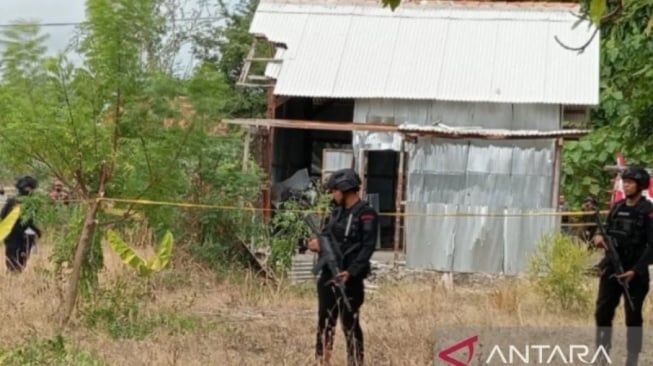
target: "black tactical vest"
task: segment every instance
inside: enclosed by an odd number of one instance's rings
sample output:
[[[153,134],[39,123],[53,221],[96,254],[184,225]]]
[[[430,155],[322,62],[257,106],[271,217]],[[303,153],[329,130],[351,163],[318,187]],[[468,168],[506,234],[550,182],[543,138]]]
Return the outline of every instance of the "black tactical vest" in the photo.
[[[332,237],[337,243],[343,256],[346,258],[347,254],[359,247],[362,239],[362,234],[360,222],[360,215],[363,209],[367,207],[367,202],[361,200],[348,210],[341,206],[335,208],[330,221],[329,224]]]
[[[629,262],[636,259],[644,248],[647,243],[645,223],[648,212],[646,202],[642,200],[633,206],[627,206],[624,200],[617,205],[610,216],[610,224],[607,230],[607,234],[613,237],[616,241],[618,245],[618,251],[625,261]]]

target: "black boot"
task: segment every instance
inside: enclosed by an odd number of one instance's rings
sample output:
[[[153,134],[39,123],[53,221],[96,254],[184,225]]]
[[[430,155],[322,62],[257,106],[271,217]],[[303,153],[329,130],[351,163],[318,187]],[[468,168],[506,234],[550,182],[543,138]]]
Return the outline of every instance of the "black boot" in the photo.
[[[607,356],[604,356],[602,353],[597,359],[595,365],[602,366],[609,366],[613,364],[612,361],[612,360],[609,355],[609,350],[606,349]]]
[[[597,327],[596,332],[596,345],[597,347],[602,346],[607,350],[605,351],[609,351],[611,347],[612,331],[612,327]]]
[[[612,327],[598,327],[596,331],[596,344],[597,348],[602,346],[607,354],[608,358],[610,353],[611,346],[612,332]],[[597,360],[597,365],[606,366],[611,364],[611,362],[608,362],[608,359],[602,355]]]
[[[631,353],[629,351],[627,358],[625,366],[637,366],[638,364],[638,353]]]

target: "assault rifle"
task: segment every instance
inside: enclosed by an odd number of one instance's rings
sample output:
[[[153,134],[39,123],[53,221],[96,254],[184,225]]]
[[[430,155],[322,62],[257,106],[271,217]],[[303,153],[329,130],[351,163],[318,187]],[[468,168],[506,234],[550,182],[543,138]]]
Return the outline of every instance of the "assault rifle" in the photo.
[[[629,282],[616,278],[625,272],[619,255],[616,249],[617,245],[615,239],[607,234],[601,221],[598,207],[595,207],[595,215],[599,234],[603,236],[605,242],[607,247],[607,256],[610,260],[614,268],[615,272],[611,277],[615,277],[624,290],[624,295],[632,311],[635,307],[629,290]]]
[[[353,311],[345,291],[345,285],[342,279],[337,275],[341,272],[338,263],[340,258],[342,258],[338,250],[331,241],[330,237],[322,234],[320,230],[319,217],[314,214],[310,214],[303,218],[311,230],[318,238],[320,247],[319,258],[317,263],[313,269],[313,274],[316,276],[325,265],[333,277],[333,279],[329,282],[333,282],[340,292],[343,302],[349,312]]]

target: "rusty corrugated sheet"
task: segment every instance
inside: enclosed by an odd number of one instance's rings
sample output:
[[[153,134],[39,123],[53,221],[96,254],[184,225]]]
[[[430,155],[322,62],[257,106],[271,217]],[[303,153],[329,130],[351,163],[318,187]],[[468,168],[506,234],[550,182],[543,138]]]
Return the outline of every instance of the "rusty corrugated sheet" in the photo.
[[[404,124],[397,127],[399,132],[412,132],[435,136],[454,138],[508,139],[526,139],[545,138],[570,137],[577,137],[586,135],[589,131],[578,129],[554,130],[546,131],[530,130],[491,129],[468,127],[454,127],[441,124],[433,126],[423,126],[412,124]]]

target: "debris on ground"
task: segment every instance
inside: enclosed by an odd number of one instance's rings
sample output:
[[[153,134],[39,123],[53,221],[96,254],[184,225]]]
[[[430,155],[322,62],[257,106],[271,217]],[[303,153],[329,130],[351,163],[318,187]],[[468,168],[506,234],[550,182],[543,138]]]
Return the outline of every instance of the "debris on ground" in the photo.
[[[421,281],[438,281],[445,289],[452,289],[456,286],[473,287],[487,287],[495,284],[499,281],[511,280],[518,277],[499,274],[473,273],[455,273],[416,268],[407,268],[405,260],[398,260],[393,265],[392,261],[387,261],[371,260],[372,271],[366,282],[366,288],[375,289],[382,283],[393,282],[398,282],[407,279]]]

